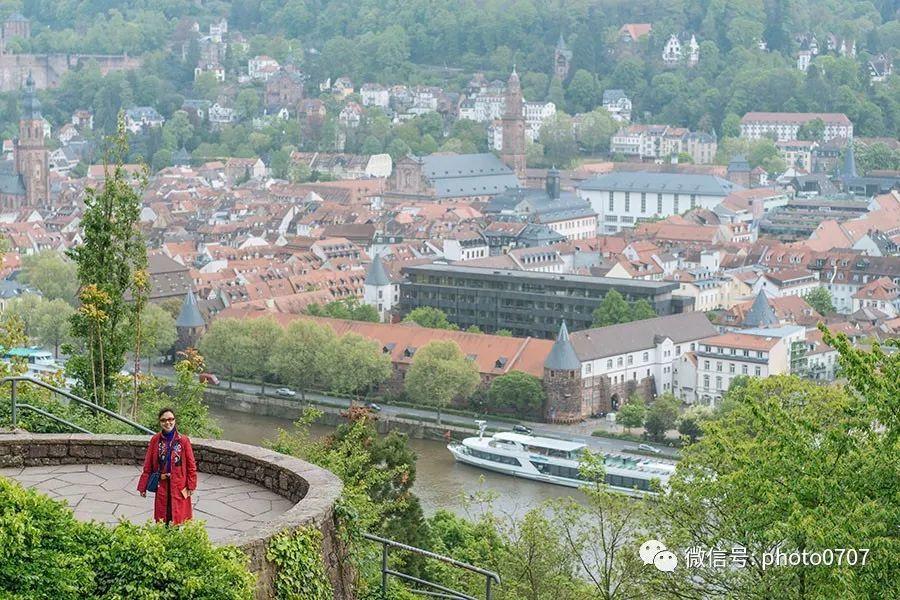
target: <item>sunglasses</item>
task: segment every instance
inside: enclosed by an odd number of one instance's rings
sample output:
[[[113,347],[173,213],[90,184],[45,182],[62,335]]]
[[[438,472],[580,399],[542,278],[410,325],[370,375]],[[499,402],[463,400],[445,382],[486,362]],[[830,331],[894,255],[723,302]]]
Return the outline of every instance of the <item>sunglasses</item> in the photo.
[[[158,420],[160,423],[173,422],[175,421],[175,418],[162,418]]]

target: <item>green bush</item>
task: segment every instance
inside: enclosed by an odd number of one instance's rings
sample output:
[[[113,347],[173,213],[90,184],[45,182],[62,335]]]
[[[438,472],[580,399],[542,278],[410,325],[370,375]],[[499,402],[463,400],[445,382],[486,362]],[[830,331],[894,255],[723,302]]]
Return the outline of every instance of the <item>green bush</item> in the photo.
[[[152,599],[185,599],[248,600],[253,597],[254,577],[246,568],[247,558],[238,548],[213,546],[202,525],[196,521],[174,528],[156,524],[138,525],[123,523],[111,528],[96,522],[84,523],[77,521],[65,504],[24,488],[9,479],[0,477],[0,598],[81,600],[86,598],[108,600],[131,598]]]
[[[322,558],[322,532],[312,527],[304,527],[292,532],[284,532],[271,540],[267,549],[266,557],[277,565],[276,582],[276,592],[278,600],[331,600],[334,594]]]

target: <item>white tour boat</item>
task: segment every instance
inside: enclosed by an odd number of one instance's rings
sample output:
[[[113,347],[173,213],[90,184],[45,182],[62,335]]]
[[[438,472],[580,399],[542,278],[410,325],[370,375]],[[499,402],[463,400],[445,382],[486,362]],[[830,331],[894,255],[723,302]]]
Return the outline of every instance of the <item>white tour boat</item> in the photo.
[[[510,432],[499,432],[490,437],[484,436],[485,422],[478,421],[480,435],[447,445],[449,450],[457,461],[478,467],[514,476],[572,487],[579,487],[587,484],[580,476],[580,457],[586,446],[582,443]],[[652,494],[651,481],[656,480],[664,487],[675,470],[675,464],[660,461],[611,453],[604,455],[606,482],[613,490],[635,495]]]

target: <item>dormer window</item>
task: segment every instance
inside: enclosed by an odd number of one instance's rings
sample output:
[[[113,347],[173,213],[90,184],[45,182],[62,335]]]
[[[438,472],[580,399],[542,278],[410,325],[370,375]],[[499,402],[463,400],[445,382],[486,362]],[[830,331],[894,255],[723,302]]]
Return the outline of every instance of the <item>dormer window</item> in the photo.
[[[396,345],[395,343],[391,342],[383,346],[382,351],[384,353],[391,353],[395,347]]]
[[[495,368],[500,369],[504,368],[508,361],[509,360],[505,357],[501,356],[495,362]]]
[[[417,349],[415,347],[407,346],[404,350],[404,356],[407,357],[412,357]]]

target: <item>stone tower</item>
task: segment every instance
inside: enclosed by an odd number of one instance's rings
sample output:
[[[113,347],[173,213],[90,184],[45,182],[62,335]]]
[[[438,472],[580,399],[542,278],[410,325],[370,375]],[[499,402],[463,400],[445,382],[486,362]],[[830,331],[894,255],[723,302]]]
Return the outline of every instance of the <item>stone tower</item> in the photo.
[[[22,105],[22,115],[19,125],[19,135],[15,148],[16,169],[22,179],[26,192],[24,205],[32,207],[49,205],[49,156],[44,141],[44,127],[40,103],[36,96],[34,81],[29,72],[26,82]]]
[[[568,50],[562,34],[560,35],[554,51],[554,78],[564,81],[569,73],[572,56],[572,51]]]
[[[390,313],[398,299],[394,283],[390,277],[380,255],[376,253],[367,272],[364,284],[363,302],[367,305],[374,306],[377,310],[382,321],[390,321]]]
[[[557,338],[544,364],[544,386],[546,394],[546,404],[544,410],[545,421],[558,423],[568,423],[580,421],[582,417],[582,393],[581,363],[569,338],[567,327],[563,321]]]
[[[206,324],[199,309],[197,301],[193,291],[189,289],[176,320],[176,329],[178,338],[175,347],[175,352],[182,352],[189,348],[196,347],[199,339],[206,330]]]
[[[525,148],[525,122],[523,114],[524,104],[519,78],[514,67],[507,83],[505,95],[505,106],[502,118],[502,143],[501,160],[512,169],[520,180],[524,180],[526,167]]]

